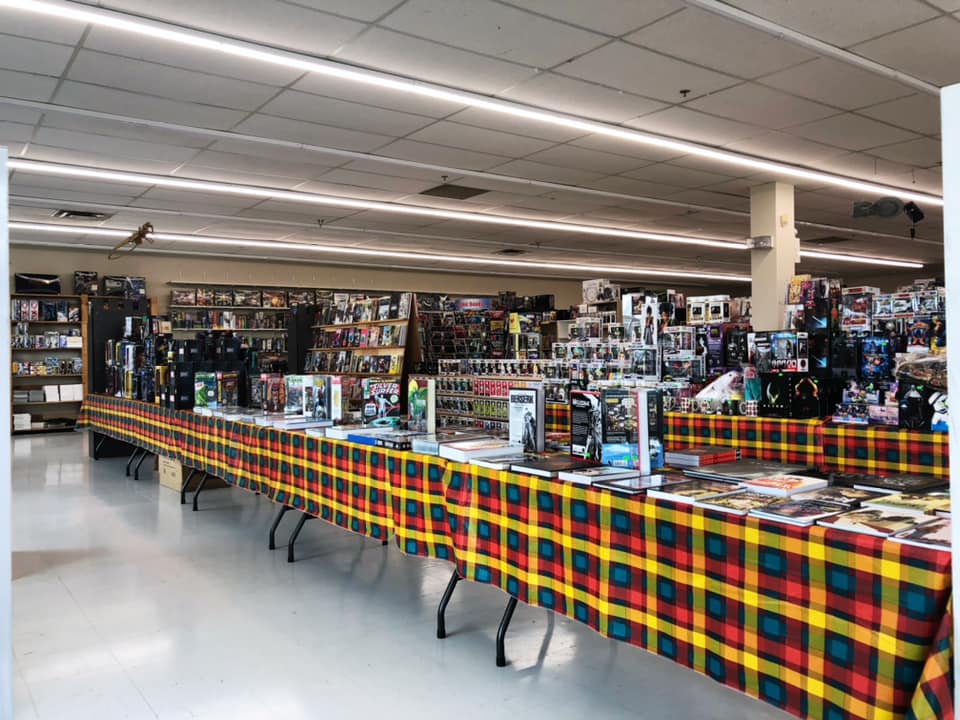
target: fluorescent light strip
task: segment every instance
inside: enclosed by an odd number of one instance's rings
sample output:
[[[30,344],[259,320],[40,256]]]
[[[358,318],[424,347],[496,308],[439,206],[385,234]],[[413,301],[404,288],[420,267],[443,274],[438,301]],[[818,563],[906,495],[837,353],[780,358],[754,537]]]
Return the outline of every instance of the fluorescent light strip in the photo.
[[[800,250],[800,257],[822,259],[844,262],[918,269],[925,267],[923,263],[912,261],[870,257],[871,256],[853,256],[835,253],[806,250]]]
[[[938,206],[943,206],[942,197],[898,187],[869,182],[753,157],[607,124],[435,85],[357,68],[330,61],[312,59],[290,52],[264,49],[253,43],[220,39],[208,33],[172,28],[169,24],[137,18],[112,11],[95,8],[78,8],[71,3],[30,0],[0,0],[0,6],[107,27],[206,50],[405,93],[427,97],[533,121],[674,151],[727,163],[750,169],[862,192],[890,195]]]
[[[530,271],[551,270],[605,275],[704,279],[726,282],[752,282],[749,276],[608,266],[562,263],[538,262],[534,263],[491,258],[393,251],[350,247],[341,247],[302,243],[199,236],[165,233],[150,233],[154,240],[229,247],[248,247],[272,250],[290,250],[316,253],[378,258],[390,258],[409,261],[443,262],[461,266],[491,266],[521,269]],[[44,232],[61,234],[88,235],[123,238],[129,236],[133,231],[114,230],[67,225],[32,223],[13,221],[8,224],[11,231]]]
[[[732,250],[746,250],[745,243],[673,235],[552,221],[543,221],[489,214],[446,210],[435,208],[365,200],[211,181],[174,178],[163,176],[97,169],[20,159],[8,160],[8,168],[21,172],[102,180],[121,183],[162,187],[184,190],[236,195],[363,210],[371,210],[399,214],[513,227],[571,233],[581,233],[600,236],[706,246]]]

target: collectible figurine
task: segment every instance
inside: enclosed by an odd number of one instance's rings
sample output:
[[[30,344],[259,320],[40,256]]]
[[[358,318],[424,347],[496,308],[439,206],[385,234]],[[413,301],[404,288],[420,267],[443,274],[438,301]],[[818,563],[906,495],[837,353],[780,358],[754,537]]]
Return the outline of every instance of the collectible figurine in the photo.
[[[930,353],[941,353],[945,352],[946,346],[946,333],[944,321],[940,316],[933,316],[931,324],[930,335]]]

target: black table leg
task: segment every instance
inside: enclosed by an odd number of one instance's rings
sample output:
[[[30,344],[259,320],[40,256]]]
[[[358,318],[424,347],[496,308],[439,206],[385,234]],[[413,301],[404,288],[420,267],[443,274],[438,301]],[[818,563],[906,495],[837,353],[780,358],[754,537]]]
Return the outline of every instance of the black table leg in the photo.
[[[208,473],[204,472],[203,476],[195,491],[193,498],[192,504],[192,508],[194,512],[198,511],[198,498],[200,494],[204,488],[206,484],[208,479],[211,477]]]
[[[189,473],[182,483],[180,491],[180,504],[182,505],[186,504],[186,495],[187,489],[193,478],[198,471],[197,469],[191,468]]]
[[[94,460],[99,460],[99,453],[102,447],[107,439],[107,435],[101,435],[99,440],[94,447],[93,454]]]
[[[288,555],[287,560],[289,564],[295,562],[295,553],[294,549],[296,540],[300,532],[306,521],[314,517],[303,512],[293,532],[290,537],[288,544]]]
[[[437,638],[442,639],[446,637],[445,618],[445,611],[452,597],[454,591],[460,579],[457,571],[455,568],[441,599],[437,614]]]
[[[288,510],[293,509],[289,507],[291,506],[283,505],[279,511],[275,519],[270,528],[269,535],[268,549],[273,551],[276,547],[275,540],[275,534],[282,519]]]
[[[515,597],[510,596],[499,627],[496,640],[496,663],[497,667],[503,667],[507,664],[505,656],[504,642],[505,636],[518,602]]]
[[[126,464],[125,470],[125,474],[128,478],[131,473],[131,468],[133,463],[141,453],[141,448],[135,448],[132,453]]]
[[[150,454],[148,451],[144,450],[139,460],[136,464],[134,470],[134,479],[139,481],[139,472],[140,468],[144,461]]]

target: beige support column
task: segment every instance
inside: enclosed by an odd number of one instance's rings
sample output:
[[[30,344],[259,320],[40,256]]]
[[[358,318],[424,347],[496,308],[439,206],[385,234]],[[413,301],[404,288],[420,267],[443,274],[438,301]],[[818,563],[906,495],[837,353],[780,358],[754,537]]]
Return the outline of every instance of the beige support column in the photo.
[[[799,244],[795,233],[794,192],[793,185],[776,182],[751,187],[751,238],[770,238],[769,247],[760,242],[751,251],[752,297],[752,323],[755,330],[774,330],[783,328],[785,297],[788,283],[795,271],[795,266],[799,259]]]

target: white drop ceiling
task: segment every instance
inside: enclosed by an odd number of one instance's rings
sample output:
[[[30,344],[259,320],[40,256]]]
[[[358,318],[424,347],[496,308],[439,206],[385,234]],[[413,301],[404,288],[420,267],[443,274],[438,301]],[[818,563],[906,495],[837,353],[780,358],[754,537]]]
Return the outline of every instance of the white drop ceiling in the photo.
[[[0,8],[0,97],[0,142],[17,158],[305,191],[354,198],[738,241],[749,235],[749,187],[779,178],[775,175],[611,138],[232,57],[110,29]],[[110,0],[85,3],[178,25],[659,134],[927,193],[941,193],[939,103],[931,94],[676,0]],[[522,248],[527,260],[749,273],[748,253],[722,249],[550,232],[93,180],[71,179],[14,171],[11,175],[11,219],[48,222],[59,207],[111,210],[106,227],[132,228],[150,220],[159,231],[226,237],[287,240],[487,257],[506,247]],[[938,86],[960,81],[960,4],[943,0],[729,0],[728,4]],[[912,243],[907,218],[853,220],[852,203],[878,197],[802,181],[796,195],[800,237],[809,249],[826,237],[847,239],[822,247],[835,252],[919,259],[935,268],[942,263],[942,212],[931,206]],[[418,195],[444,181],[490,190],[462,202]],[[803,270],[855,276],[860,267],[817,260],[803,262]],[[257,142],[260,137],[369,154],[356,156]],[[78,109],[176,125],[161,128],[72,112]],[[79,233],[68,241],[97,246],[114,242]],[[234,133],[230,138],[202,133],[210,129]],[[37,107],[17,105],[18,99],[50,104]],[[492,175],[536,181],[523,185]]]

